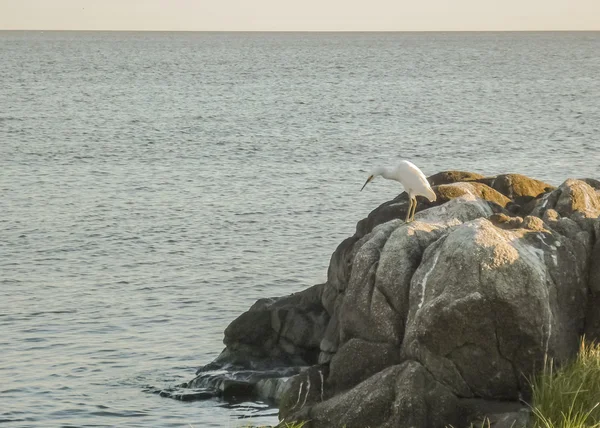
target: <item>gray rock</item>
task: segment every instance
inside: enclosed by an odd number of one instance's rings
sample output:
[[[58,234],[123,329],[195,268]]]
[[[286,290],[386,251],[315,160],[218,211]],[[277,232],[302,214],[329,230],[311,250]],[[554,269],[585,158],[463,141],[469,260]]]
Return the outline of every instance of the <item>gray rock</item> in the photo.
[[[279,418],[283,420],[288,419],[291,415],[300,414],[304,414],[313,405],[324,401],[327,397],[325,394],[325,381],[328,376],[329,370],[328,366],[315,365],[292,377],[287,381],[283,389],[279,404]]]
[[[354,248],[359,238],[357,235],[344,240],[337,248],[332,255],[328,269],[327,280],[327,284],[323,292],[322,303],[330,315],[333,313],[333,308],[335,299],[338,293],[344,291],[348,283],[350,276],[354,254]]]
[[[233,350],[243,345],[256,346],[256,353],[260,355],[261,351],[274,345],[276,338],[276,333],[271,327],[271,313],[269,309],[255,309],[242,314],[232,322],[225,330],[224,344]]]
[[[342,346],[334,356],[330,364],[330,372],[328,378],[328,383],[329,387],[334,394],[347,390],[387,367],[400,363],[400,348],[396,345],[385,343],[380,343],[370,342],[359,339],[351,339]]]
[[[246,312],[242,314],[226,328],[224,342],[229,352],[219,358],[219,362],[234,364],[233,358],[228,362],[226,357],[238,355],[240,351],[254,358],[285,358],[285,354],[300,357],[309,364],[316,362],[319,350],[319,346],[329,322],[329,316],[321,304],[323,285],[320,284],[298,293],[280,298],[262,299],[258,301]],[[235,365],[239,365],[236,358]]]
[[[399,366],[392,366],[378,373],[347,392],[335,396],[325,401],[308,407],[304,407],[301,411],[289,414],[284,421],[308,421],[308,428],[348,428],[379,427],[391,417],[396,387],[396,379],[401,370]]]
[[[458,422],[460,415],[458,400],[449,389],[440,384],[420,364],[413,361],[407,361],[401,365],[391,366],[374,375],[347,392],[335,396],[328,400],[303,409],[302,411],[288,415],[285,421],[302,420],[308,421],[310,428],[333,428],[337,427],[358,428],[397,427],[395,428],[422,427],[441,428]]]
[[[301,368],[293,367],[272,369],[254,370],[231,370],[201,371],[195,378],[181,386],[185,390],[179,390],[171,394],[173,398],[186,401],[193,400],[208,399],[217,397],[228,401],[237,402],[251,400],[260,400],[278,402],[283,394],[285,382],[291,377],[299,373]]]
[[[563,236],[549,230],[537,231],[526,229],[504,230],[496,227],[488,219],[478,219],[454,229],[427,249],[411,283],[410,308],[403,350],[405,356],[419,361],[440,381],[451,388],[460,397],[476,396],[486,398],[517,400],[520,393],[528,389],[528,384],[521,374],[532,373],[543,364],[545,355],[560,362],[573,356],[578,348],[578,338],[584,322],[581,308],[585,307],[587,296],[585,260],[578,260],[579,248]]]
[[[460,409],[458,400],[451,390],[438,381],[419,363],[412,361],[407,361],[400,366],[401,370],[396,380],[395,398],[390,418],[384,426],[403,428],[417,427],[444,428],[450,425],[458,425],[460,418]]]
[[[340,339],[342,343],[352,338],[361,338],[368,341],[384,342],[399,345],[404,337],[404,326],[408,311],[410,282],[413,274],[419,265],[423,252],[428,245],[437,239],[449,228],[455,227],[464,221],[493,214],[487,203],[471,195],[467,195],[441,206],[435,207],[417,214],[414,222],[407,224],[397,219],[379,226],[365,237],[366,241],[356,254],[351,277],[339,311]]]

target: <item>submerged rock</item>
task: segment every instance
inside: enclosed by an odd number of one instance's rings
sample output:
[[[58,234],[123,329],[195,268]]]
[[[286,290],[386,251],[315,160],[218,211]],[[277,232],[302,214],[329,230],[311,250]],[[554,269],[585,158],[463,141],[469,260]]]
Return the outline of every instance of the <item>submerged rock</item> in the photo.
[[[225,331],[225,350],[215,361],[200,369],[196,378],[184,386],[203,392],[208,390],[225,399],[263,399],[279,404],[281,419],[309,421],[307,427],[424,427],[465,426],[488,417],[495,427],[526,425],[529,415],[521,400],[527,400],[530,392],[528,378],[539,371],[548,357],[560,364],[575,356],[581,336],[600,339],[600,182],[592,179],[567,180],[557,188],[522,175],[510,174],[488,177],[461,171],[445,171],[429,178],[438,199],[433,204],[420,198],[414,222],[403,223],[409,201],[405,193],[381,205],[358,223],[355,234],[342,242],[331,256],[326,282],[286,297],[261,300],[230,324]]]

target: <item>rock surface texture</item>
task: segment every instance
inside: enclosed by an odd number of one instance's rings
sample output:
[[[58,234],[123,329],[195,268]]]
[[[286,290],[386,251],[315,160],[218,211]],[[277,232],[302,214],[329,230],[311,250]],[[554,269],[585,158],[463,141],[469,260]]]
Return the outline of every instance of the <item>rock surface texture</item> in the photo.
[[[260,300],[225,330],[225,350],[215,361],[199,370],[198,377],[184,386],[195,389],[212,387],[225,397],[249,397],[271,400],[279,405],[281,419],[309,421],[307,427],[426,427],[465,426],[488,417],[494,426],[524,426],[528,418],[523,403],[530,395],[528,377],[536,373],[550,357],[559,364],[575,356],[581,336],[600,340],[600,182],[592,179],[567,180],[557,188],[515,173],[489,177],[465,172],[446,170],[429,178],[438,199],[433,204],[420,198],[415,222],[403,223],[409,201],[405,193],[381,205],[357,224],[356,233],[342,242],[332,255],[326,282],[287,297]]]

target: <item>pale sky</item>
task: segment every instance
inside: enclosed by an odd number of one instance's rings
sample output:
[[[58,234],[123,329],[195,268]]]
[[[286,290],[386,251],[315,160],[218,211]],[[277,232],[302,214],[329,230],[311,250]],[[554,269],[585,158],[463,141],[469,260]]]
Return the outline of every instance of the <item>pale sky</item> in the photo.
[[[452,30],[474,31],[497,30],[600,30],[600,0],[0,0],[0,29],[79,30],[155,30],[232,31],[409,31]]]

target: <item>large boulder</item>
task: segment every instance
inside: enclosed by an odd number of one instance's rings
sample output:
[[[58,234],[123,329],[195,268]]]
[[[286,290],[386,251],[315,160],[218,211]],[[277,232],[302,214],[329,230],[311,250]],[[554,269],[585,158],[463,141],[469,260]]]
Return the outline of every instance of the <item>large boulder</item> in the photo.
[[[415,221],[407,224],[399,220],[393,220],[377,227],[369,234],[363,237],[354,258],[352,270],[347,288],[341,296],[342,302],[338,315],[340,328],[340,341],[344,342],[355,337],[367,340],[391,343],[399,345],[402,341],[404,334],[404,323],[408,309],[408,296],[412,275],[419,265],[424,250],[447,230],[469,220],[492,214],[492,210],[486,202],[470,195],[417,214]]]
[[[319,363],[328,362],[340,344],[356,337],[372,342],[381,342],[399,345],[404,334],[404,323],[408,309],[408,292],[412,275],[418,266],[424,249],[447,229],[472,219],[490,215],[494,212],[492,204],[468,192],[467,186],[465,192],[447,204],[417,213],[415,221],[408,224],[396,219],[378,226],[360,239],[346,240],[336,251],[332,257],[329,272],[329,281],[324,285],[322,301],[331,318],[321,344]]]
[[[556,232],[545,228],[540,219],[529,219],[519,228],[510,230],[497,227],[490,220],[481,218],[450,231],[426,250],[421,264],[412,279],[406,335],[403,345],[403,355],[421,362],[435,377],[453,390],[458,396],[516,400],[528,389],[528,379],[523,377],[541,367],[546,356],[562,362],[575,355],[584,325],[583,309],[587,302],[585,249]]]

